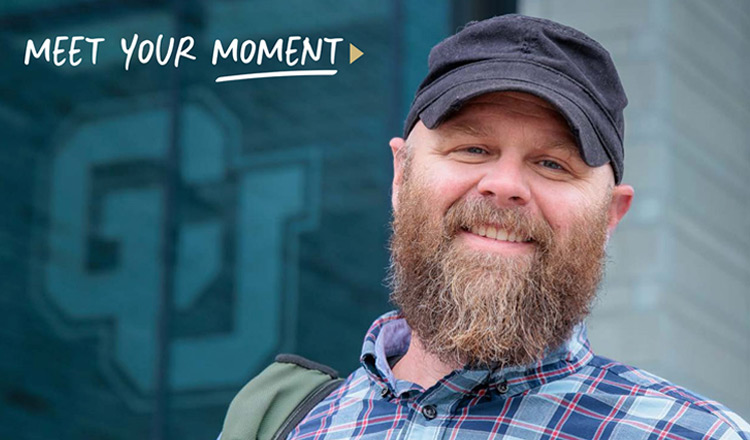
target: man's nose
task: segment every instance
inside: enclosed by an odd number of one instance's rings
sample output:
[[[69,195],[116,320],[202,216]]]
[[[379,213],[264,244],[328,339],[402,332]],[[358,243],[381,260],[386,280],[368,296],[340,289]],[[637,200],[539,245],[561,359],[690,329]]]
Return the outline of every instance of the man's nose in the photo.
[[[479,182],[477,188],[480,193],[484,196],[493,198],[496,203],[500,206],[521,206],[527,204],[530,200],[531,196],[531,192],[523,170],[523,164],[521,160],[509,157],[505,157],[492,164],[488,164],[490,166]]]

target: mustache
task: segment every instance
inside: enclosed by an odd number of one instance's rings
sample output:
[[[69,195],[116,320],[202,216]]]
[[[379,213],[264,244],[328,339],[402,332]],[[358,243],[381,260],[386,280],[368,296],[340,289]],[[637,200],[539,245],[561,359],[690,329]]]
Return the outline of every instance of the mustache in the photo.
[[[531,240],[542,247],[548,247],[554,241],[554,231],[550,224],[544,219],[532,214],[526,208],[513,208],[499,207],[487,199],[481,198],[473,198],[469,199],[460,199],[449,208],[443,220],[443,230],[445,238],[450,239],[463,230],[468,230],[472,227],[484,225],[490,225],[514,234]]]

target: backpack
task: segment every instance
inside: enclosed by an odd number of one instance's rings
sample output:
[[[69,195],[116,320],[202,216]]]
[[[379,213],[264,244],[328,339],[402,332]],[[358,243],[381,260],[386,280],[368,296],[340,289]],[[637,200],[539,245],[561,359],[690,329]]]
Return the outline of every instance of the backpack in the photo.
[[[312,409],[343,382],[336,371],[331,368],[296,355],[280,354],[275,358],[275,362],[270,365],[243,387],[231,402],[224,421],[220,440],[283,440]]]

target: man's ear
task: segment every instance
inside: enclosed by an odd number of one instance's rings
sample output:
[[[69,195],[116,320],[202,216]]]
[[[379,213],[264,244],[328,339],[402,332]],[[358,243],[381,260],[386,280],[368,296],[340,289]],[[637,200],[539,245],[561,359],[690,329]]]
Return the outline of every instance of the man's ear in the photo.
[[[628,211],[631,205],[634,193],[633,186],[621,184],[614,187],[612,191],[612,197],[610,203],[608,216],[609,218],[607,230],[609,236],[610,236],[620,221]]]
[[[398,194],[403,176],[403,165],[405,154],[405,140],[399,137],[395,137],[390,140],[389,144],[391,148],[393,156],[393,171],[394,173],[392,185],[392,206],[395,211],[397,206]]]

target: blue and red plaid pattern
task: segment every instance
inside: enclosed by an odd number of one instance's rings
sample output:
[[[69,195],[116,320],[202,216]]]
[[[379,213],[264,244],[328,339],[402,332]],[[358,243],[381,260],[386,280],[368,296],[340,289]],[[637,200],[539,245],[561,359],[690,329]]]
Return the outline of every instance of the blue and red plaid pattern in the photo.
[[[377,320],[367,332],[361,358],[362,367],[353,372],[339,388],[315,407],[287,438],[296,440],[369,439],[565,439],[640,439],[667,440],[690,439],[750,439],[750,425],[731,410],[646,372],[593,354],[588,343],[584,324],[578,325],[568,342],[533,366],[486,370],[456,370],[425,391],[417,384],[395,379],[387,361],[388,357],[403,354],[409,345],[410,331],[404,320],[391,311]]]

